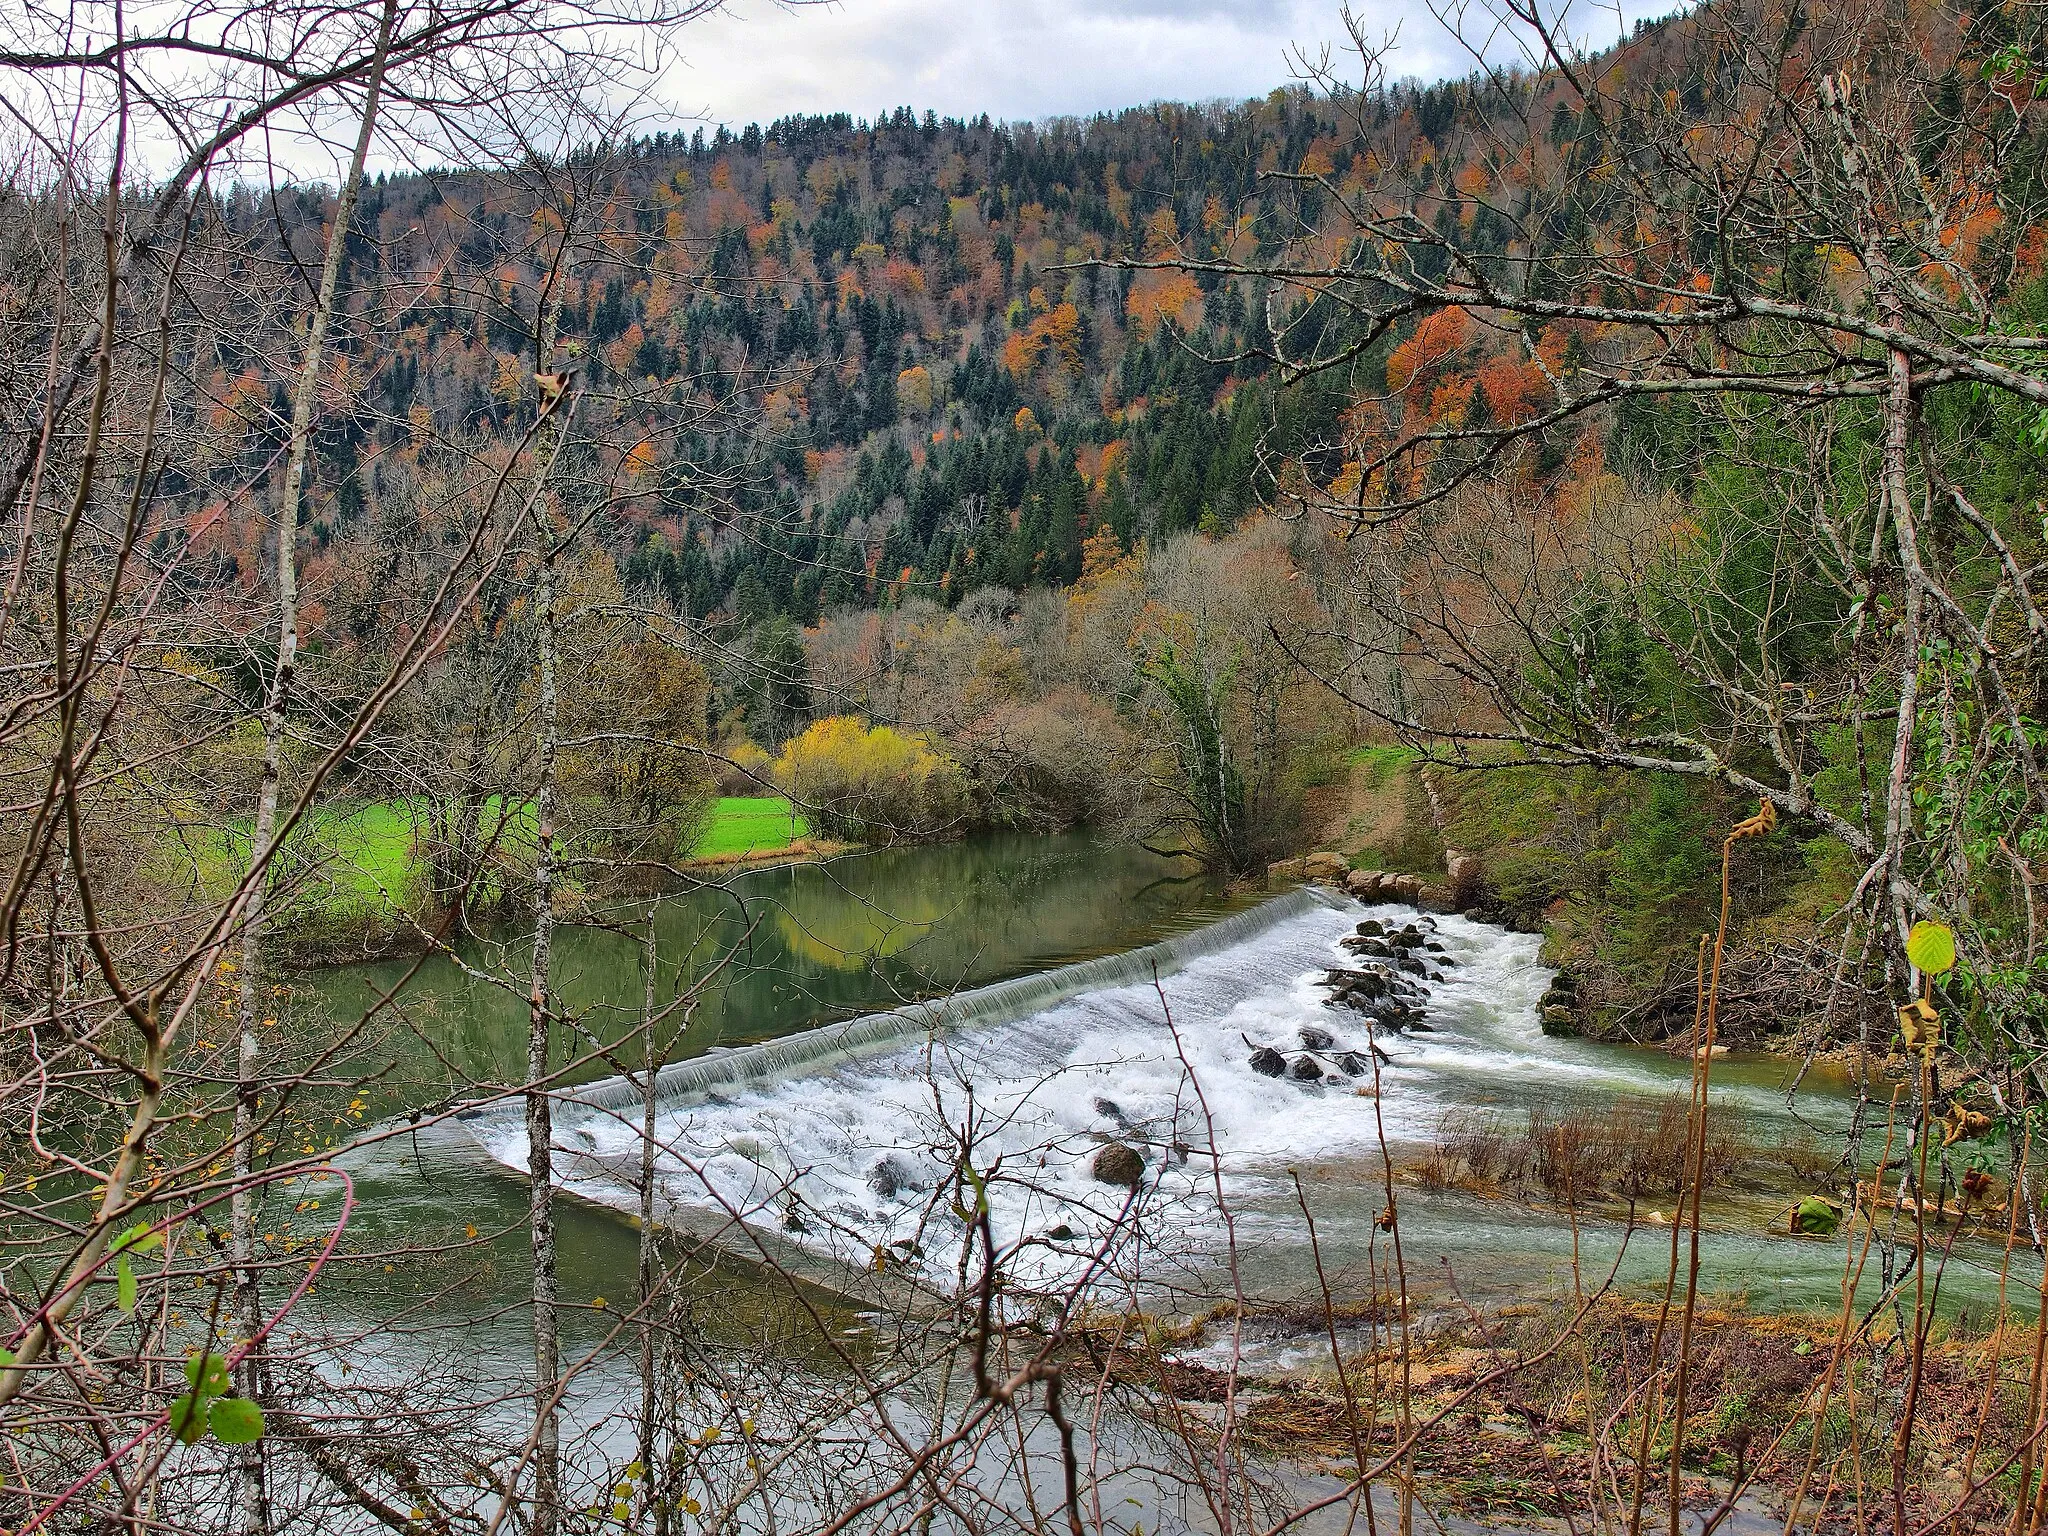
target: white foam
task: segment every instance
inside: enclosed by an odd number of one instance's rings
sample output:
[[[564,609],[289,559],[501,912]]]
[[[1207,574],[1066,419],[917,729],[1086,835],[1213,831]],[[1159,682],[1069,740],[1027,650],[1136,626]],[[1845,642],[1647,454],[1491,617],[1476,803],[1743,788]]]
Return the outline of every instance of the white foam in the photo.
[[[1305,1085],[1252,1072],[1246,1039],[1298,1055],[1303,1025],[1324,1028],[1337,1042],[1321,1056],[1368,1051],[1367,1024],[1355,1011],[1328,1007],[1316,982],[1327,967],[1352,963],[1337,942],[1352,931],[1362,909],[1310,911],[1233,948],[1192,961],[1164,982],[1087,992],[1017,1021],[979,1026],[714,1100],[659,1111],[656,1122],[662,1204],[736,1214],[854,1263],[883,1251],[941,1277],[957,1264],[970,1192],[957,1175],[965,1147],[987,1187],[992,1231],[1005,1248],[1035,1237],[1010,1265],[1018,1280],[1047,1281],[1075,1272],[1101,1244],[1120,1268],[1211,1251],[1222,1239],[1216,1177],[1247,1241],[1291,1212],[1291,1165],[1376,1157],[1383,1130],[1373,1102],[1350,1083]],[[1612,1080],[1614,1068],[1564,1058],[1536,1027],[1535,1004],[1549,980],[1532,939],[1446,916],[1436,935],[1455,964],[1431,985],[1428,1034],[1375,1036],[1394,1062],[1383,1070],[1384,1135],[1399,1142],[1425,1136],[1456,1091],[1452,1080],[1526,1074]],[[621,1207],[637,1206],[638,1109],[605,1110],[570,1102],[558,1113],[557,1176],[581,1195]],[[1092,1177],[1093,1157],[1112,1138],[1143,1150],[1148,1170],[1132,1222],[1123,1191]],[[497,1160],[524,1171],[524,1129],[507,1117],[484,1116],[471,1127]],[[1372,909],[1405,922],[1406,909]]]

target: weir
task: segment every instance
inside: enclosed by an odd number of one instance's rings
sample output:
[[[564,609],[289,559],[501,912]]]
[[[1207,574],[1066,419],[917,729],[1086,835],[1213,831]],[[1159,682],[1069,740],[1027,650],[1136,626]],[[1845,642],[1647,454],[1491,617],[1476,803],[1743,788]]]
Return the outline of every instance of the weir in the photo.
[[[1087,992],[1135,984],[1175,974],[1189,962],[1245,942],[1305,913],[1342,906],[1340,897],[1303,886],[1221,920],[1161,942],[815,1028],[782,1038],[667,1065],[655,1074],[656,1105],[671,1106],[831,1067],[917,1039],[937,1037],[969,1026],[996,1024],[1031,1015]],[[646,1079],[629,1074],[602,1079],[562,1093],[563,1102],[616,1113],[643,1103]]]

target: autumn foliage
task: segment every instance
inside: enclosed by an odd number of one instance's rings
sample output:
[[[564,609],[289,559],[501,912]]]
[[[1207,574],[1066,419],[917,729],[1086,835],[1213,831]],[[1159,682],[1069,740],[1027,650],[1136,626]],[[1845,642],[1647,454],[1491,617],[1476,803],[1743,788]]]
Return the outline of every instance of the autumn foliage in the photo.
[[[915,733],[868,725],[854,715],[837,715],[818,720],[785,744],[772,769],[775,781],[821,830],[832,836],[879,843],[927,838],[957,830],[966,806],[966,787],[962,768]]]

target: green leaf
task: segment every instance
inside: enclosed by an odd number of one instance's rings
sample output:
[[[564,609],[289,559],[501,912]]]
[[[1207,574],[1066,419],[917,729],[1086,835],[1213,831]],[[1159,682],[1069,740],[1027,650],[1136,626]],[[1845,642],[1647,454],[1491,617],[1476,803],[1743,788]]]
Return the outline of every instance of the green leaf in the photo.
[[[15,1361],[15,1353],[10,1349],[0,1347],[0,1369],[4,1369],[13,1365]]]
[[[189,1357],[185,1363],[185,1373],[189,1386],[201,1397],[223,1396],[231,1387],[225,1360],[221,1356],[209,1353]]]
[[[170,1406],[169,1427],[181,1444],[194,1445],[205,1433],[206,1417],[202,1399],[189,1393],[176,1398]]]
[[[117,1256],[117,1299],[119,1307],[125,1312],[132,1314],[136,1309],[138,1298],[138,1288],[136,1276],[127,1253],[123,1252]]]
[[[225,1444],[244,1444],[254,1442],[262,1437],[265,1427],[262,1413],[256,1404],[248,1399],[237,1397],[222,1397],[213,1402],[209,1416],[210,1425],[215,1438]]]
[[[1926,975],[1942,975],[1953,969],[1956,962],[1956,949],[1953,931],[1945,924],[1923,920],[1914,925],[1907,939],[1906,954],[1910,963]]]
[[[110,1250],[115,1253],[126,1251],[147,1253],[163,1246],[163,1235],[155,1231],[146,1223],[138,1223],[120,1234],[111,1245]]]

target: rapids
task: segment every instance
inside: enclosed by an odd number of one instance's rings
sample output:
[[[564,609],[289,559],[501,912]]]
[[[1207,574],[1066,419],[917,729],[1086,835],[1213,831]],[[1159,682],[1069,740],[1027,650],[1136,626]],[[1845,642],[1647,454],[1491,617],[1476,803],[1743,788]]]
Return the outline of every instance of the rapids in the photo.
[[[700,1232],[740,1222],[837,1265],[905,1270],[942,1285],[957,1271],[973,1196],[955,1173],[965,1156],[985,1183],[994,1240],[1021,1246],[1010,1271],[1018,1284],[1051,1285],[1098,1269],[1138,1289],[1213,1295],[1228,1259],[1248,1290],[1298,1297],[1315,1281],[1301,1202],[1315,1213],[1321,1261],[1351,1286],[1383,1283],[1391,1255],[1375,1219],[1386,1204],[1385,1158],[1411,1164],[1451,1110],[1661,1100],[1686,1082],[1689,1064],[1660,1053],[1544,1036],[1535,1009],[1552,973],[1538,961],[1538,939],[1451,916],[1434,919],[1445,962],[1429,989],[1426,1032],[1395,1034],[1327,1001],[1319,978],[1352,960],[1338,945],[1366,915],[1406,922],[1415,914],[1297,892],[1170,943],[682,1064],[661,1076],[656,1097],[658,1205]],[[1624,1285],[1661,1277],[1669,1235],[1605,1211],[1580,1217],[1406,1182],[1397,1187],[1411,1286],[1472,1297],[1580,1279],[1595,1284],[1614,1264]],[[1838,1296],[1841,1246],[1785,1236],[1778,1196],[1752,1193],[1710,1205],[1706,1288],[1794,1306],[1827,1307]],[[603,1207],[637,1209],[641,1081],[625,1078],[584,1086],[558,1108],[555,1171],[565,1188]],[[1849,1107],[1838,1091],[1810,1086],[1788,1107],[1783,1061],[1717,1061],[1716,1109],[1740,1119],[1762,1152],[1808,1125],[1826,1133],[1843,1124]],[[1382,1047],[1376,1098],[1371,1076],[1304,1083],[1252,1071],[1251,1046],[1298,1051],[1305,1026],[1335,1036],[1324,1057]],[[524,1124],[509,1106],[468,1117],[465,1129],[504,1170],[526,1172]],[[1095,1156],[1114,1141],[1141,1153],[1146,1172],[1135,1194],[1094,1176]],[[1958,1256],[1956,1294],[1980,1290],[1990,1272],[1980,1259]]]

